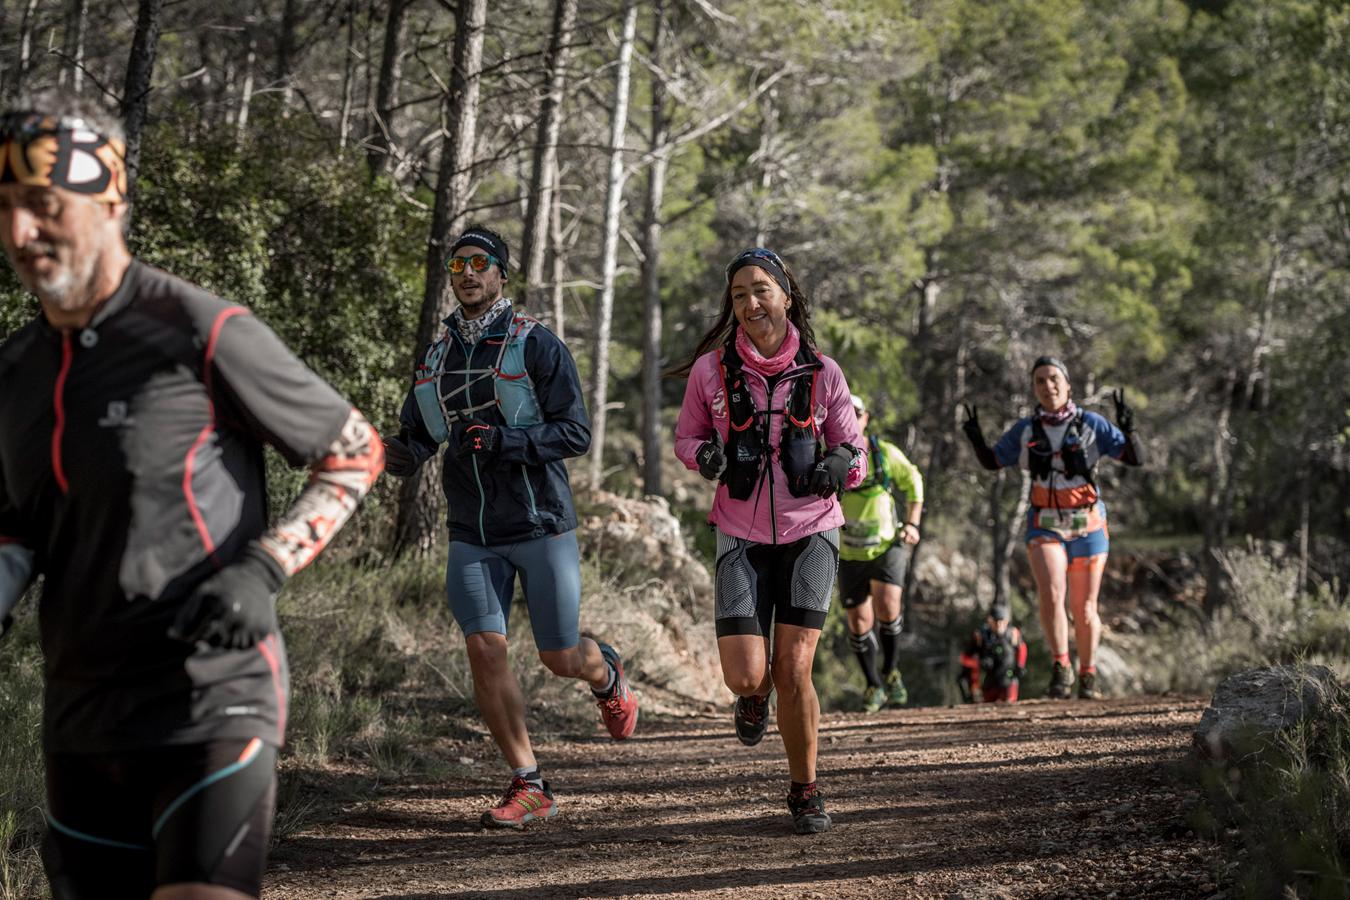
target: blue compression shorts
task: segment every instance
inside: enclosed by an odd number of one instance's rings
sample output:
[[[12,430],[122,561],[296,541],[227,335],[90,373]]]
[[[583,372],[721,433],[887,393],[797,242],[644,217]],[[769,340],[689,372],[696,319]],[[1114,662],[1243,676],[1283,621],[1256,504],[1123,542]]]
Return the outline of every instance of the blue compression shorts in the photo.
[[[481,546],[459,541],[450,543],[446,588],[451,612],[466,636],[482,632],[507,633],[516,576],[519,574],[537,650],[552,651],[568,649],[579,644],[580,569],[578,545],[574,530],[563,533],[510,544]]]
[[[1029,512],[1027,522],[1026,541],[1028,545],[1039,540],[1050,539],[1059,542],[1065,548],[1067,559],[1071,561],[1108,553],[1109,549],[1109,535],[1106,525],[1075,538],[1067,539],[1052,530],[1035,526],[1033,516]]]

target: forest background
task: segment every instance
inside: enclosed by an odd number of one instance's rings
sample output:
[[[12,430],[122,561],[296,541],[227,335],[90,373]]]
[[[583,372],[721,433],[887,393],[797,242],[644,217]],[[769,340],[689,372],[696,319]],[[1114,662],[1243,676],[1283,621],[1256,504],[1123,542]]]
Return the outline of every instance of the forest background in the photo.
[[[898,443],[925,474],[927,505],[918,553],[976,559],[989,594],[1010,594],[1034,638],[1034,605],[1014,575],[1027,483],[1016,472],[984,473],[963,445],[961,403],[977,406],[990,439],[1032,408],[1028,364],[1044,352],[1066,359],[1079,403],[1109,415],[1109,391],[1124,387],[1151,458],[1145,471],[1100,468],[1118,550],[1189,554],[1200,574],[1188,642],[1166,645],[1178,657],[1228,639],[1237,659],[1350,658],[1350,359],[1350,9],[1336,0],[1119,0],[983,0],[763,2],[588,0],[240,0],[1,0],[0,101],[57,85],[122,109],[135,188],[131,245],[139,257],[252,308],[386,432],[393,432],[416,354],[453,303],[443,263],[450,239],[474,220],[503,232],[511,244],[513,297],[568,340],[587,382],[595,446],[572,470],[576,484],[628,496],[663,495],[704,548],[708,489],[673,460],[672,429],[684,385],[660,373],[688,356],[720,307],[724,264],[744,246],[770,245],[794,264],[812,299],[817,337],[873,411],[873,430]],[[306,584],[314,605],[351,603],[347,647],[335,652],[326,628],[286,624],[297,663],[296,752],[322,762],[350,735],[379,766],[409,764],[408,707],[392,715],[378,692],[412,680],[412,664],[358,648],[390,641],[392,614],[448,632],[437,582],[443,515],[433,466],[415,480],[384,479]],[[9,738],[0,745],[8,810],[30,809],[41,790],[32,778],[39,665],[30,612],[7,647],[0,705]],[[7,266],[0,270],[0,339],[36,312]],[[0,809],[0,842],[28,861],[37,823]],[[468,709],[467,686],[448,637],[434,669]],[[614,576],[591,560],[590,591],[614,587]],[[279,504],[302,476],[277,470]]]
[[[311,364],[390,432],[417,353],[454,304],[443,265],[449,240],[471,221],[488,222],[511,240],[514,296],[569,341],[588,383],[594,449],[573,471],[578,484],[630,495],[664,495],[691,526],[708,500],[671,458],[671,428],[684,384],[660,373],[687,356],[719,307],[725,261],[746,245],[772,245],[797,267],[812,297],[819,341],[870,405],[875,431],[894,439],[922,469],[927,486],[926,543],[978,559],[997,595],[1007,594],[1026,499],[1026,475],[978,471],[959,436],[960,404],[978,407],[991,438],[1030,408],[1028,363],[1044,352],[1067,360],[1080,404],[1106,412],[1109,391],[1123,387],[1136,410],[1151,462],[1141,474],[1101,468],[1116,539],[1193,554],[1203,577],[1203,613],[1212,621],[1240,595],[1230,548],[1241,544],[1285,573],[1290,614],[1333,613],[1350,594],[1350,303],[1350,9],[1331,0],[1080,3],[1074,0],[782,3],[364,0],[250,2],[225,10],[193,0],[10,0],[0,7],[0,98],[57,86],[119,106],[127,122],[134,195],[131,241],[137,255],[256,310]],[[443,516],[434,465],[404,485],[385,478],[344,541],[390,557],[436,553]],[[8,267],[0,275],[0,336],[34,313]]]

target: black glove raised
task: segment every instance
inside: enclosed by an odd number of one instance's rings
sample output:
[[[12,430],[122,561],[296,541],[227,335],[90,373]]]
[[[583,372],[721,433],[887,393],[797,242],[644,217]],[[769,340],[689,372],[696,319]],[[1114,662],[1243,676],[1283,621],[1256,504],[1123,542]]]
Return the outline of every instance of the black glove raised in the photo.
[[[701,445],[696,454],[699,474],[711,481],[717,481],[725,470],[727,462],[720,433],[714,430],[712,438]]]
[[[808,490],[817,496],[827,498],[841,492],[854,458],[854,449],[845,443],[827,452],[816,465],[811,475]]]
[[[962,429],[973,446],[981,448],[987,445],[983,435],[976,408],[967,404],[962,405],[967,418],[962,425]]]
[[[1133,409],[1125,402],[1123,389],[1119,389],[1112,392],[1112,397],[1115,408],[1115,416],[1117,424],[1121,431],[1127,434],[1133,430]]]
[[[416,458],[409,447],[398,438],[385,438],[383,442],[385,453],[385,472],[396,477],[409,477],[416,473],[419,466]]]
[[[465,421],[461,434],[457,457],[463,459],[473,456],[482,459],[492,456],[499,449],[501,441],[500,429],[477,418],[470,418]]]
[[[276,561],[256,543],[248,546],[237,559],[200,583],[184,601],[177,617],[168,632],[170,637],[190,643],[201,641],[215,647],[243,649],[253,646],[268,634],[276,630],[275,595],[285,581],[284,572]]]

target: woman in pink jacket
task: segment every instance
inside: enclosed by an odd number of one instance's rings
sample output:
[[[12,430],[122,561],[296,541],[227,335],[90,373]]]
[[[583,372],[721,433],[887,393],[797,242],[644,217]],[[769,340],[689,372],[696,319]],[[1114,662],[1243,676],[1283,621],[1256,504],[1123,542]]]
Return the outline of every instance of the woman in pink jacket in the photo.
[[[797,833],[825,832],[831,824],[815,782],[819,704],[811,679],[814,653],[829,605],[838,558],[838,528],[844,521],[836,494],[859,485],[865,476],[865,455],[848,387],[838,364],[816,351],[807,300],[786,263],[774,252],[756,247],[739,254],[728,267],[720,317],[701,341],[691,360],[674,372],[689,376],[676,431],[676,453],[686,466],[719,483],[709,519],[717,531],[716,630],[725,683],[737,696],[735,723],[739,739],[750,747],[760,742],[766,729],[769,693],[778,689],[778,721],[792,781],[787,800]]]

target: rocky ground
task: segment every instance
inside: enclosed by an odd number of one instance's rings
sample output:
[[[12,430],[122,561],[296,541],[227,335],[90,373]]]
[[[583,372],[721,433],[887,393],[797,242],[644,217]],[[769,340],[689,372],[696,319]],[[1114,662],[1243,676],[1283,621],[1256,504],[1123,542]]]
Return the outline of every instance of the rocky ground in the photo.
[[[273,854],[265,898],[471,898],[636,896],[835,897],[1220,897],[1233,861],[1189,829],[1187,810],[1199,796],[1184,771],[1191,735],[1205,702],[1185,697],[1139,697],[1098,702],[1048,702],[830,715],[822,722],[820,780],[836,825],[828,835],[794,836],[783,801],[787,773],[776,729],[755,749],[741,747],[733,733],[729,714],[644,719],[633,739],[617,745],[597,733],[539,735],[536,749],[561,803],[559,815],[519,833],[483,832],[477,818],[505,785],[502,768],[487,740],[446,743],[454,774],[436,779],[377,783],[358,770],[307,774],[305,793],[332,807],[319,823],[287,836]]]

